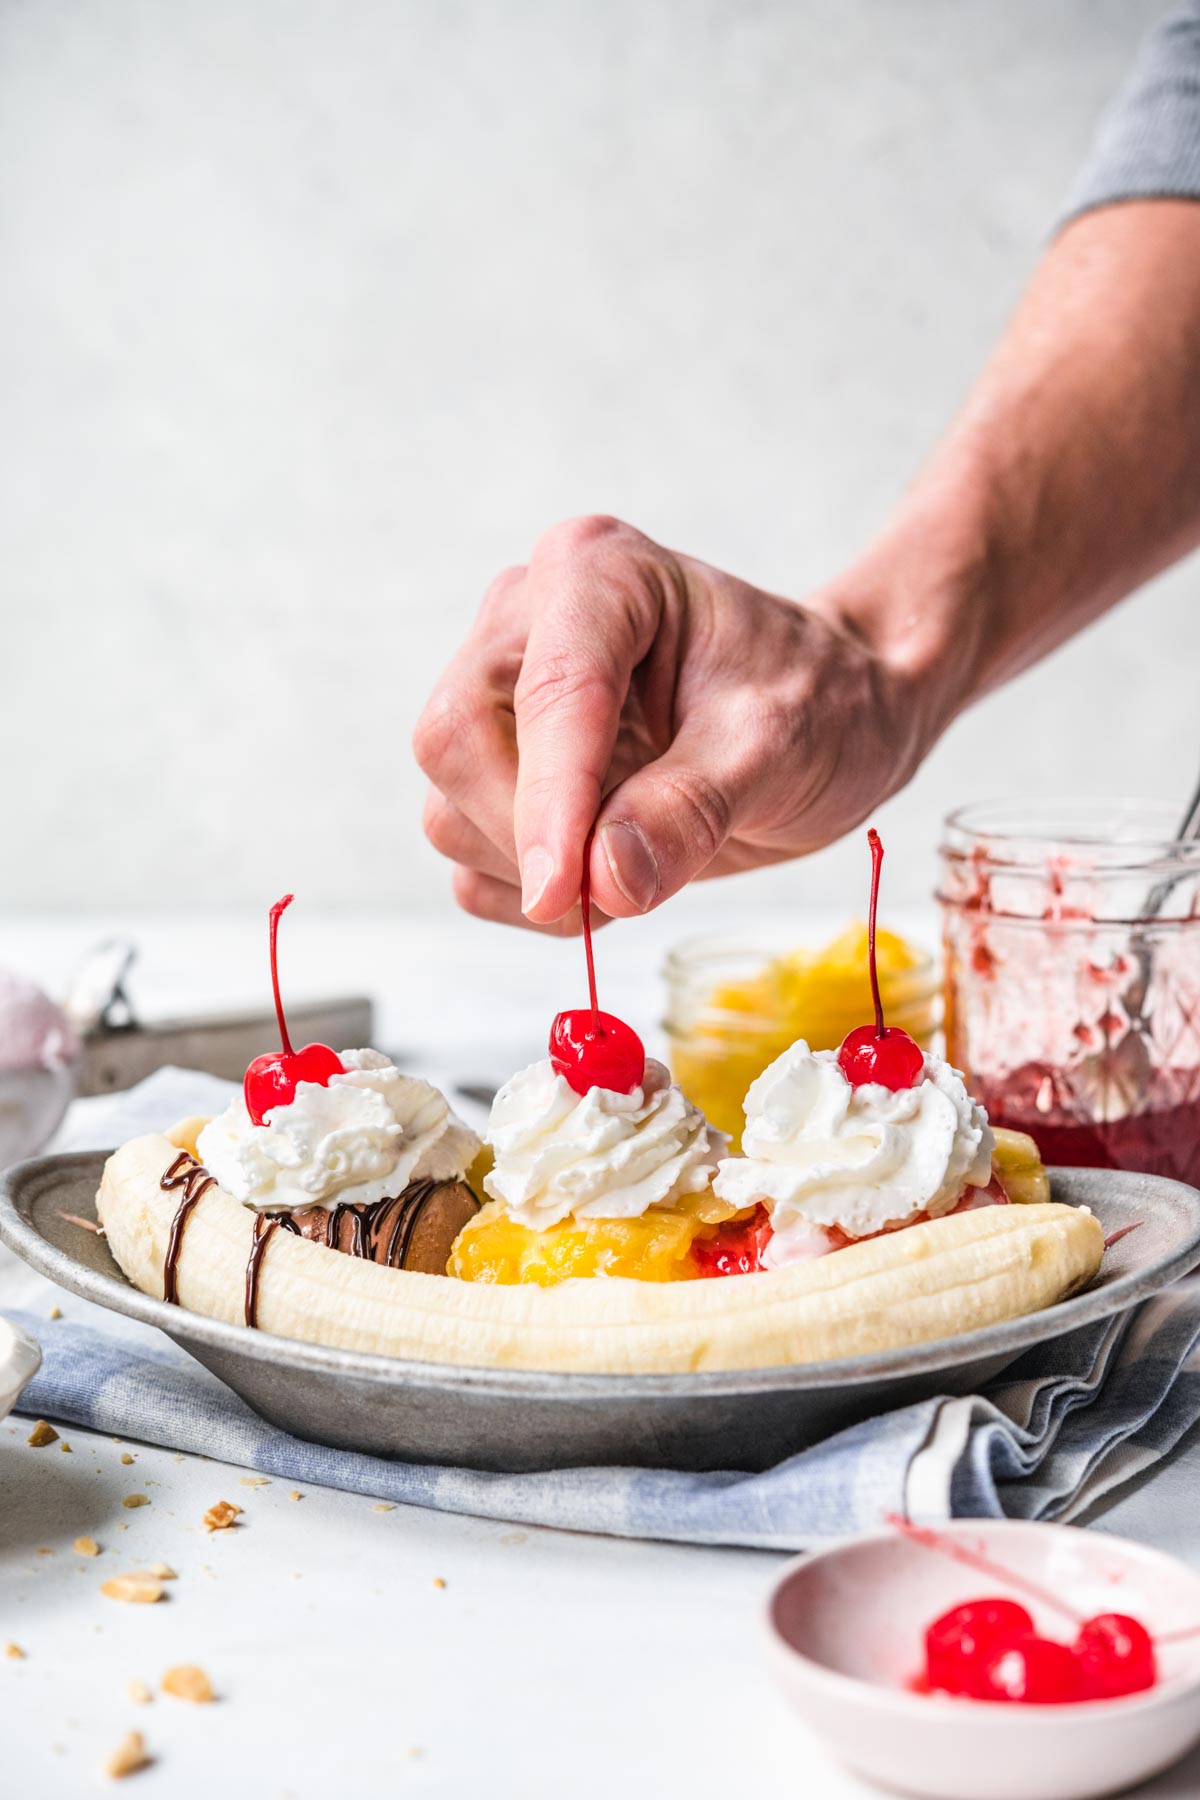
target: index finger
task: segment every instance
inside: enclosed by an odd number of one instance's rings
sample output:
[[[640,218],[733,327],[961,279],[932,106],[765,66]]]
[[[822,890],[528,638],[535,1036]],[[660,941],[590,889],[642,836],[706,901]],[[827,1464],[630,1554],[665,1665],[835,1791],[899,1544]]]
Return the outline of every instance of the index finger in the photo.
[[[652,645],[661,610],[656,584],[648,578],[639,549],[649,542],[614,519],[584,519],[556,528],[540,542],[526,576],[534,588],[533,618],[514,695],[518,763],[514,810],[514,838],[522,882],[522,909],[530,920],[542,924],[562,918],[579,900],[582,846],[599,810],[632,673]]]

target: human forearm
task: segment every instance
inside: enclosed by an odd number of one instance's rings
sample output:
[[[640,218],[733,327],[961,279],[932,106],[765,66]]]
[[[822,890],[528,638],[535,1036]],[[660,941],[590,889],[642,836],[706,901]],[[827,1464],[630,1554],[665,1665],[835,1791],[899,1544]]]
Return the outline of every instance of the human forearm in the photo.
[[[1002,340],[961,413],[887,528],[859,563],[827,593],[835,608],[911,672],[915,702],[929,713],[924,735],[931,738],[967,703],[1044,654],[1200,541],[1200,205],[1149,201],[1089,213],[1068,227],[1046,255]]]

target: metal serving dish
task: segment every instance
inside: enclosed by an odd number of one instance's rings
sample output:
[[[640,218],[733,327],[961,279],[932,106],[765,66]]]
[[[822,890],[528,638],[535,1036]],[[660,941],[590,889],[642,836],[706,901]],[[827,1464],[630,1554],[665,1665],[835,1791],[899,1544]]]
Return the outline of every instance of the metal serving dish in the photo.
[[[1101,1274],[1085,1292],[1033,1316],[915,1348],[816,1365],[721,1373],[627,1376],[538,1373],[422,1363],[320,1347],[212,1320],[144,1295],[126,1282],[102,1238],[65,1220],[64,1212],[93,1220],[103,1154],[42,1157],[17,1166],[0,1179],[0,1239],[37,1270],[73,1293],[164,1330],[270,1422],[301,1438],[379,1456],[505,1472],[585,1465],[628,1464],[686,1469],[761,1469],[856,1421],[930,1395],[973,1392],[1030,1346],[1127,1309],[1200,1263],[1200,1193],[1178,1183],[1141,1174],[1087,1170],[1052,1170],[1055,1199],[1092,1208],[1108,1235],[1136,1223],[1106,1254]]]

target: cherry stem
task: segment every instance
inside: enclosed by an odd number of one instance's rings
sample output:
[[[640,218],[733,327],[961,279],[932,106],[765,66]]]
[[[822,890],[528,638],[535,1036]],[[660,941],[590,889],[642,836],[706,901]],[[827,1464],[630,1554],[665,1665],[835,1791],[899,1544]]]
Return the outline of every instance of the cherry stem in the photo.
[[[597,995],[590,914],[590,859],[595,829],[594,824],[586,836],[584,847],[581,880],[581,901],[582,925],[592,1016],[592,1037],[600,1036]]]
[[[871,853],[872,865],[868,928],[869,972],[874,1006],[877,1038],[882,1039],[887,1037],[877,971],[876,938],[877,909],[883,851],[882,842],[878,833],[874,828],[870,828],[867,835]]]
[[[992,1561],[982,1553],[943,1537],[933,1529],[919,1526],[903,1515],[888,1513],[884,1522],[910,1541],[1007,1583],[1045,1606],[1064,1614],[1078,1628],[1084,1621],[1084,1615],[1050,1591]]]
[[[1138,1220],[1127,1224],[1116,1229],[1105,1237],[1103,1247],[1106,1251],[1126,1236],[1137,1230],[1142,1222]]]
[[[884,1522],[911,1541],[1001,1579],[1046,1605],[1060,1611],[1078,1625],[1084,1623],[1083,1615],[1049,1591],[991,1561],[980,1553],[942,1538],[935,1530],[919,1527],[903,1515],[887,1514]],[[1200,1624],[1151,1635],[1156,1645],[1163,1646],[1200,1637]]]
[[[279,920],[282,914],[294,900],[294,894],[287,894],[273,905],[270,911],[270,921],[269,934],[271,971],[275,1006],[281,1042],[284,1053],[289,1057],[294,1054],[287,1028],[280,991],[277,957],[277,940]]]

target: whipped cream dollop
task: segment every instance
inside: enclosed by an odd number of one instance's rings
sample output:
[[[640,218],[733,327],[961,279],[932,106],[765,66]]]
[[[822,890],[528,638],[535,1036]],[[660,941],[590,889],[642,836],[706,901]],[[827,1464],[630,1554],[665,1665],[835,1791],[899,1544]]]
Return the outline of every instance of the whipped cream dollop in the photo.
[[[546,1059],[517,1073],[496,1095],[485,1136],[495,1155],[494,1169],[484,1178],[484,1187],[521,1225],[543,1230],[570,1216],[581,1219],[634,1217],[708,1188],[727,1142],[673,1084],[665,1066],[647,1058],[642,1084],[627,1094],[597,1087],[580,1096]]]
[[[985,1187],[990,1179],[994,1141],[985,1110],[969,1096],[961,1075],[942,1059],[926,1054],[922,1078],[911,1088],[895,1092],[877,1083],[854,1087],[845,1077],[832,1050],[815,1052],[799,1040],[771,1064],[747,1091],[741,1157],[722,1160],[713,1186],[718,1196],[742,1208],[762,1201],[772,1216],[773,1233],[763,1257],[765,1266],[778,1266],[817,1254],[829,1247],[823,1228],[836,1227],[854,1239],[903,1224],[924,1213],[935,1218],[953,1208],[967,1187]]]
[[[479,1138],[454,1114],[442,1093],[429,1083],[400,1072],[386,1056],[372,1048],[340,1052],[346,1073],[332,1076],[327,1086],[301,1080],[290,1103],[268,1110],[260,1127],[253,1123],[240,1092],[225,1111],[205,1125],[196,1144],[201,1161],[228,1194],[255,1210],[274,1211],[341,1204],[368,1204],[401,1193],[412,1181],[461,1179],[480,1148]]]

